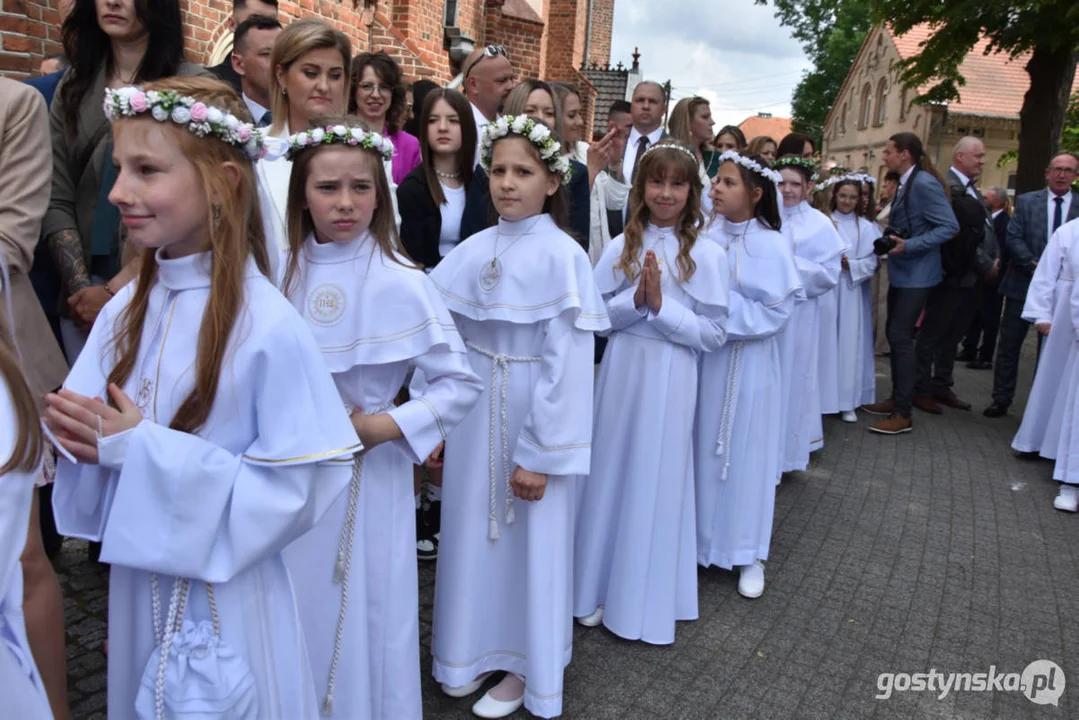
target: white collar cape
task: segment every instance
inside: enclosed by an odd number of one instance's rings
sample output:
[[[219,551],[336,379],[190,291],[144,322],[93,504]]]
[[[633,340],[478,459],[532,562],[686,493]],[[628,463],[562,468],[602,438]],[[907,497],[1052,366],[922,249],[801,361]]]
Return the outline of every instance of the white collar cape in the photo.
[[[365,232],[351,242],[318,244],[310,235],[302,246],[298,277],[289,294],[290,300],[307,322],[331,372],[343,373],[358,365],[372,365],[406,361],[435,349],[464,353],[465,348],[440,295],[425,273],[402,256],[386,257],[370,233]]]
[[[792,294],[800,300],[805,298],[805,293],[786,237],[781,232],[770,229],[755,219],[739,223],[729,221],[718,215],[715,220],[706,230],[704,235],[726,248],[732,282],[731,291],[769,307],[777,306]]]
[[[596,333],[610,328],[605,305],[594,281],[591,264],[584,250],[547,215],[543,214],[514,223],[500,219],[498,224],[470,237],[455,247],[432,271],[430,276],[450,311],[477,321],[503,321],[518,324],[531,324],[552,319],[566,313],[571,313],[575,328]],[[496,241],[498,258],[502,268],[500,281],[489,291],[484,290],[478,282],[482,268],[496,257]]]
[[[809,205],[805,200],[798,205],[782,208],[782,229],[785,235],[792,240],[795,256],[818,263],[825,263],[841,255],[846,249],[846,242],[840,235],[829,217]]]
[[[689,253],[696,265],[696,270],[688,281],[677,281],[678,268],[674,261],[677,253],[678,242],[671,229],[661,230],[650,224],[645,231],[642,249],[654,247],[662,234],[665,242],[670,242],[669,253],[670,269],[664,268],[664,273],[669,272],[684,292],[698,303],[715,308],[728,308],[729,278],[720,274],[727,266],[724,249],[708,238],[702,229]],[[619,265],[625,242],[624,233],[611,241],[606,247],[594,270],[594,275],[599,292],[606,295],[618,291],[627,280]]]

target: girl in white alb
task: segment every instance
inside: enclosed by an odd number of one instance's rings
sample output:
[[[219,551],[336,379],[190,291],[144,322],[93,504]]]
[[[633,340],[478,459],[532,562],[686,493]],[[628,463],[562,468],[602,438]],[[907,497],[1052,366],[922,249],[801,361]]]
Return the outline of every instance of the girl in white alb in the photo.
[[[624,234],[609,243],[595,269],[596,283],[605,299],[613,333],[598,374],[591,473],[583,482],[577,517],[575,559],[574,614],[584,626],[602,624],[621,637],[657,644],[674,643],[675,621],[698,618],[692,438],[697,395],[697,362],[700,354],[717,350],[725,343],[728,296],[728,270],[725,249],[699,235],[703,222],[699,201],[702,185],[696,170],[696,156],[688,146],[666,141],[650,148],[642,158],[633,191],[634,212]]]
[[[842,271],[837,289],[838,307],[838,355],[836,368],[820,367],[821,375],[832,371],[837,377],[839,409],[845,422],[857,422],[856,408],[875,402],[875,366],[873,346],[870,287],[869,281],[875,273],[879,263],[873,243],[881,234],[878,226],[859,214],[861,195],[861,181],[856,177],[848,177],[834,185],[831,202],[832,220],[849,249],[841,257]]]
[[[213,80],[172,78],[145,87],[106,91],[119,175],[108,199],[118,206],[131,242],[143,249],[140,275],[105,305],[61,392],[46,397],[46,421],[80,464],[60,461],[52,499],[61,534],[102,542],[101,560],[110,564],[108,684],[108,715],[117,720],[177,717],[182,713],[253,720],[317,718],[318,711],[293,589],[280,550],[313,527],[348,485],[352,454],[362,449],[306,324],[270,281],[251,159],[259,156],[262,140],[244,120],[248,111],[232,91]]]
[[[711,191],[717,217],[707,234],[726,251],[730,277],[729,313],[726,344],[718,351],[702,354],[694,444],[697,517],[697,560],[700,565],[740,570],[738,590],[744,597],[757,598],[764,592],[764,568],[761,561],[767,560],[772,532],[776,478],[779,470],[782,429],[780,422],[780,354],[777,336],[789,323],[796,303],[804,294],[790,249],[781,232],[775,187],[779,174],[767,168],[758,156],[747,157],[730,150],[721,157],[721,165]]]
[[[367,452],[356,461],[350,492],[337,501],[320,524],[286,550],[286,560],[295,583],[312,666],[326,717],[416,719],[421,718],[418,599],[412,467],[427,460],[477,400],[482,386],[470,366],[455,325],[429,278],[398,252],[389,186],[380,164],[394,152],[389,142],[341,117],[331,124],[347,128],[345,134],[316,130],[291,136],[292,183],[305,191],[287,208],[291,227],[283,290],[308,322],[337,387]],[[412,365],[424,374],[426,387],[397,408],[392,404]]]
[[[603,301],[596,288],[586,253],[557,223],[566,208],[561,186],[570,166],[547,127],[533,118],[505,116],[487,126],[480,152],[490,177],[490,196],[501,217],[497,225],[473,236],[453,249],[431,273],[465,340],[472,366],[487,383],[479,403],[448,438],[445,455],[441,537],[436,581],[432,647],[434,675],[448,695],[460,698],[478,691],[489,672],[505,672],[504,678],[472,707],[479,717],[504,717],[523,705],[536,716],[553,717],[562,713],[563,668],[571,661],[574,477],[590,471],[594,332],[609,328]]]

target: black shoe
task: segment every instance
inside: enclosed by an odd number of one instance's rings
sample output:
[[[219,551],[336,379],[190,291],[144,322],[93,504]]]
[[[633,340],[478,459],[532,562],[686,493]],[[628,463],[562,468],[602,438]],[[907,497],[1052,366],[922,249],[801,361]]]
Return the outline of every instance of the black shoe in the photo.
[[[1021,460],[1028,461],[1032,461],[1041,459],[1040,453],[1036,451],[1021,451],[1016,453],[1016,458]]]
[[[441,516],[441,501],[435,500],[428,500],[424,503],[425,509],[425,522],[436,542],[440,536]]]
[[[990,406],[983,411],[983,416],[991,418],[998,418],[1007,414],[1008,406],[994,401]]]
[[[966,367],[970,369],[979,370],[986,370],[992,368],[992,363],[988,361],[982,360],[975,360],[967,363]]]
[[[416,543],[417,553],[417,559],[421,561],[429,561],[437,559],[438,544],[427,522],[426,507],[416,508],[416,529],[417,539]]]
[[[956,360],[962,362],[972,362],[976,360],[976,353],[973,351],[967,351],[965,350],[956,356]]]

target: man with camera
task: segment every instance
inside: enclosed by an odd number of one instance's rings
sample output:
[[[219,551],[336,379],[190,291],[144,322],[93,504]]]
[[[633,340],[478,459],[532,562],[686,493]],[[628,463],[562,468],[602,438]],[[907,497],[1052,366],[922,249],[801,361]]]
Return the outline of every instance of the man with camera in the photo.
[[[900,173],[900,186],[890,212],[890,226],[876,245],[876,252],[889,255],[889,271],[888,314],[886,332],[891,349],[892,392],[890,399],[862,408],[867,412],[888,417],[871,425],[869,429],[877,433],[894,435],[910,431],[917,367],[913,334],[918,319],[931,291],[942,280],[941,245],[957,234],[959,227],[944,187],[925,155],[920,139],[914,133],[904,132],[891,136],[881,156],[888,169]]]
[[[946,177],[950,192],[952,210],[959,225],[959,232],[940,247],[944,279],[930,292],[916,346],[918,372],[915,390],[914,407],[929,413],[940,414],[942,405],[969,412],[971,405],[957,397],[953,389],[953,372],[958,346],[980,305],[980,291],[983,283],[996,278],[1000,268],[999,254],[989,212],[983,197],[974,185],[985,163],[985,147],[980,139],[968,136],[960,139],[953,150],[953,163]]]

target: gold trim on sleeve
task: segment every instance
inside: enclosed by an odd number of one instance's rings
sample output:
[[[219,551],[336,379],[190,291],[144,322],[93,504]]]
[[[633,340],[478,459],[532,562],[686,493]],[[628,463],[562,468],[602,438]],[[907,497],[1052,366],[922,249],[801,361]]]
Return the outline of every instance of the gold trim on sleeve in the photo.
[[[273,459],[255,457],[245,454],[241,457],[245,460],[251,462],[265,464],[280,464],[305,462],[335,457],[346,454],[351,455],[364,449],[362,443],[358,443],[343,448],[289,458]]]

